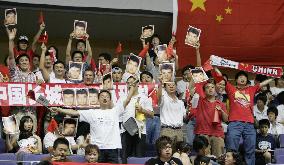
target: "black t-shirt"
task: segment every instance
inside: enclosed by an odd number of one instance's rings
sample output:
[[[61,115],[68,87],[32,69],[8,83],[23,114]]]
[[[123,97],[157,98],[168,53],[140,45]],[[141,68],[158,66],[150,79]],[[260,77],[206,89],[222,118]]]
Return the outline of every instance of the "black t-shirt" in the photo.
[[[170,161],[166,162],[161,161],[159,158],[152,158],[148,160],[145,164],[146,165],[172,165],[171,160],[172,162],[173,161],[178,165],[183,165],[181,161],[180,160],[180,159],[172,157],[170,160]]]

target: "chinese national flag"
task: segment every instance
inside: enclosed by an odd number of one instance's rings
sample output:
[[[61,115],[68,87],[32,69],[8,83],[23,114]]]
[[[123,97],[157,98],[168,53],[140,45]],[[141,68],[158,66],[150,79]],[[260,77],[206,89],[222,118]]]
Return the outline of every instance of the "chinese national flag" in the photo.
[[[42,24],[44,22],[44,18],[42,10],[39,15],[39,21],[38,19],[39,24]]]
[[[58,130],[58,125],[54,118],[52,118],[47,128],[48,133],[49,132],[54,132],[57,128]]]
[[[284,1],[280,0],[210,0],[174,0],[173,9],[173,33],[176,34],[177,40],[177,53],[179,57],[180,64],[182,67],[188,64],[196,64],[195,52],[195,48],[184,44],[188,26],[190,25],[202,30],[200,38],[201,47],[200,49],[203,63],[204,62],[209,59],[209,55],[217,55],[234,61],[258,65],[272,65],[277,66],[284,65],[284,61],[282,55],[284,51]]]
[[[117,48],[116,49],[116,53],[117,55],[121,53],[122,51],[122,45],[119,41]]]

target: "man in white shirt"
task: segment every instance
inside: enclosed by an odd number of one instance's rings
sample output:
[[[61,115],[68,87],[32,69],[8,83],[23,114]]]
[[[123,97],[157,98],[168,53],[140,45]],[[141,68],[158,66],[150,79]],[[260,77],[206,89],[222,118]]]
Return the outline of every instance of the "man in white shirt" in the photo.
[[[284,92],[280,92],[277,97],[277,100],[279,104],[277,107],[278,111],[277,123],[278,122],[284,125]]]
[[[132,96],[132,90],[130,91],[128,96],[123,104],[117,104],[114,108],[111,99],[111,93],[106,90],[101,90],[98,97],[99,97],[100,109],[79,110],[79,111],[74,110],[70,109],[52,108],[54,110],[67,115],[75,116],[79,116],[79,121],[84,121],[90,124],[91,144],[97,144],[100,149],[100,156],[101,156],[99,161],[103,163],[118,163],[118,151],[121,147],[121,142],[119,126],[119,115],[121,111],[123,111]]]
[[[139,132],[133,136],[131,136],[122,126],[122,132],[121,136],[122,140],[122,163],[125,164],[127,163],[127,159],[129,156],[140,157],[144,157],[145,155],[146,137],[146,117],[150,117],[152,118],[154,116],[152,104],[149,98],[144,94],[142,94],[138,93],[138,84],[139,80],[132,76],[131,76],[126,80],[128,92],[129,91],[134,88],[134,91],[130,100],[122,114],[121,116],[122,118],[122,122],[125,123],[128,119],[132,117],[136,119],[136,122],[138,126]],[[127,98],[125,96],[121,96],[118,102],[118,104],[125,102]]]
[[[165,89],[163,89],[160,85],[158,93],[158,97],[160,101],[160,110],[161,130],[161,136],[168,136],[178,141],[183,141],[183,133],[181,128],[183,125],[183,120],[186,114],[186,109],[185,109],[183,101],[179,100],[175,94],[176,90],[176,85],[173,81],[172,83],[164,83]]]
[[[267,112],[268,107],[266,105],[267,100],[267,96],[264,94],[259,94],[256,99],[256,103],[257,101],[256,106],[255,104],[253,108],[254,116],[256,119],[258,121],[262,119],[268,119]]]
[[[277,96],[280,92],[284,91],[284,75],[282,75],[281,78],[279,78],[275,79],[275,87],[271,87],[270,89],[271,91],[273,96]]]
[[[270,129],[269,127],[268,133],[272,134],[273,135],[278,136],[280,134],[284,134],[284,126],[276,121],[276,119],[278,115],[278,109],[275,107],[270,107],[269,109],[268,107],[267,113],[270,124]]]

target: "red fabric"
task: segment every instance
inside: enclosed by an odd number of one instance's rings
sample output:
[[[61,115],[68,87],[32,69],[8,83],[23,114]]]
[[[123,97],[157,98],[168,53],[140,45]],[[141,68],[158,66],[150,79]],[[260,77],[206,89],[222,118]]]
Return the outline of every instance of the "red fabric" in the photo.
[[[205,93],[203,89],[203,87],[206,82],[199,82],[201,83],[196,83],[195,86],[195,92],[198,93],[201,98],[205,98]]]
[[[151,98],[153,107],[158,107],[158,100],[157,91],[155,87],[148,95],[149,98]]]
[[[52,118],[47,128],[48,133],[49,132],[54,132],[57,128],[58,130],[58,125],[54,118]]]
[[[119,41],[117,48],[116,49],[116,54],[118,54],[122,52],[122,45]]]
[[[169,44],[166,50],[167,56],[168,54],[168,59],[171,59],[173,56],[173,46],[170,44]]]
[[[38,123],[36,124],[38,124],[37,131],[37,135],[40,136],[42,135],[40,134],[44,132],[41,130],[45,128],[41,127],[42,126],[44,121],[44,117],[47,112],[47,109],[44,107],[42,107],[38,106],[37,108],[36,106],[37,114]]]
[[[216,82],[217,83],[218,83],[223,80],[224,80],[223,76],[218,74],[215,70],[212,70],[211,73],[212,76]]]
[[[220,106],[226,113],[226,108],[225,104],[218,100],[217,100],[214,102],[210,102],[205,98],[200,98],[198,104],[197,108],[190,111],[190,118],[192,117],[196,117],[195,134],[203,134],[211,136],[221,137],[224,138],[224,132],[222,127],[221,122],[213,124],[214,117],[215,111],[215,107],[218,106]],[[221,111],[219,111],[219,118],[223,117],[222,116]]]
[[[283,66],[284,62],[282,55],[284,51],[284,30],[283,26],[284,20],[284,1],[274,0],[269,1],[265,0],[250,1],[244,0],[232,1],[223,0],[218,2],[209,0],[204,2],[205,11],[200,8],[192,9],[194,0],[178,0],[178,13],[176,37],[177,37],[177,53],[179,56],[180,68],[190,63],[194,65],[196,60],[195,53],[195,48],[184,44],[184,42],[188,26],[191,25],[202,30],[200,39],[202,59],[205,61],[213,54],[219,55],[225,58],[250,64],[265,65],[274,65]],[[220,22],[216,21],[216,16],[221,14],[224,19]],[[229,7],[232,9],[232,14],[226,14],[225,9]]]
[[[226,90],[229,100],[230,104],[229,121],[240,121],[254,123],[253,110],[254,101],[254,97],[257,92],[260,88],[259,84],[258,84],[254,86],[250,86],[243,89],[239,90],[231,84],[228,81],[226,85]],[[243,96],[245,95],[246,97]],[[245,101],[248,100],[250,101]]]
[[[8,106],[1,106],[0,109],[0,113],[2,117],[6,117],[10,116],[10,107]]]
[[[23,54],[27,54],[28,55],[30,59],[30,63],[32,64],[32,60],[35,53],[30,49],[26,50],[28,51],[17,50],[17,49],[15,46],[13,52],[14,50],[14,55],[16,59],[19,55]]]
[[[96,66],[95,62],[93,58],[91,58],[91,61],[90,66],[93,71],[96,71]],[[84,53],[83,59],[84,63],[86,61],[87,57],[86,53],[85,55]]]
[[[39,43],[45,43],[45,45],[48,41],[48,35],[46,31],[42,34],[41,34],[38,40]]]
[[[9,71],[8,67],[1,64],[0,65],[0,72],[3,76],[4,80],[4,82],[9,82]]]
[[[203,64],[202,68],[203,68],[205,72],[213,69],[212,65],[210,63],[210,59],[209,59]]]
[[[144,47],[138,55],[139,56],[143,58],[145,58],[149,48],[149,44],[146,44],[148,45]]]

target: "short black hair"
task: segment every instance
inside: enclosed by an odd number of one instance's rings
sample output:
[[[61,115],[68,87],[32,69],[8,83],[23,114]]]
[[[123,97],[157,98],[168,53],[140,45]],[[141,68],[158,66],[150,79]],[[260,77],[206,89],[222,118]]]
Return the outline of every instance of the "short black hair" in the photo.
[[[32,120],[30,121],[34,122],[32,118],[30,117],[32,116],[25,115],[27,116],[23,116],[20,120],[19,128],[20,132],[25,132],[26,130],[24,128],[24,123],[28,121],[28,120]]]
[[[30,63],[30,60],[29,55],[28,55],[24,53],[22,54],[21,54],[17,57],[15,61],[18,66],[20,59],[20,58],[25,57],[27,57]]]
[[[284,75],[283,75],[279,78],[277,78],[276,77],[275,82],[276,87],[278,84],[278,80],[280,79],[284,79]]]
[[[196,68],[192,65],[189,65],[185,66],[182,70],[182,75],[184,75],[184,73],[188,70],[194,69]]]
[[[138,66],[140,61],[138,57],[133,55],[130,55],[128,60],[129,60],[133,61],[137,63],[137,67]]]
[[[153,30],[153,26],[149,25],[148,26],[144,26],[143,29],[143,31],[149,29]]]
[[[75,54],[80,54],[83,59],[83,52],[79,51],[74,51],[71,56],[72,60],[74,59]]]
[[[188,30],[188,34],[190,32],[196,34],[198,36],[200,33],[198,30],[192,27],[191,26]]]
[[[8,9],[10,10],[6,10],[6,16],[11,13],[15,14],[16,16],[16,10],[14,9]]]
[[[198,152],[204,148],[205,147],[207,148],[209,146],[209,142],[207,138],[204,136],[197,136],[194,138],[193,145],[193,149],[197,152]]]
[[[99,156],[100,152],[100,151],[98,146],[94,144],[88,144],[85,148],[85,155],[89,155],[87,154],[91,153],[92,150],[96,150],[98,153]]]
[[[79,63],[74,62],[70,64],[69,69],[73,67],[75,67],[81,69],[82,65]]]
[[[159,137],[156,141],[155,145],[158,156],[161,156],[161,150],[165,147],[166,147],[167,144],[173,145],[173,142],[171,138],[167,136],[163,136]]]
[[[111,81],[111,74],[107,74],[103,76],[103,84],[104,82],[104,81],[110,79]]]
[[[169,64],[165,63],[167,64],[162,64],[161,69],[162,70],[172,70],[173,72],[173,66]]]
[[[53,70],[55,66],[57,64],[62,64],[65,70],[65,63],[63,61],[57,60],[58,61],[54,62],[53,66]]]
[[[153,76],[152,73],[151,73],[147,71],[143,71],[140,75],[140,81],[142,81],[142,75],[147,75],[151,77],[153,80]]]
[[[76,94],[87,94],[87,90],[85,89],[80,89],[76,91]]]
[[[86,41],[82,40],[84,39],[79,39],[78,41],[77,39],[76,46],[77,47],[79,43],[84,43],[85,47],[86,45]]]
[[[89,88],[88,91],[89,89],[89,93],[97,93],[98,95],[99,91],[95,88]]]
[[[261,100],[264,104],[265,105],[267,101],[267,97],[266,94],[261,93],[256,96],[256,101],[259,100]]]
[[[281,105],[284,104],[284,91],[280,92],[276,97],[276,99],[277,99],[279,104]]]
[[[259,120],[259,125],[260,127],[264,125],[268,126],[268,129],[270,127],[270,123],[268,119],[263,119]]]
[[[271,108],[270,106],[267,110],[267,115],[270,113],[274,113],[277,118],[278,114],[278,110],[277,107],[273,106]]]
[[[74,124],[76,126],[77,123],[75,119],[71,118],[66,118],[64,121],[64,125],[67,124]]]
[[[267,80],[267,76],[265,75],[257,74],[255,78],[255,80],[259,82],[264,82],[262,81]]]
[[[182,141],[177,141],[175,145],[175,150],[178,151],[182,152],[187,153],[191,150],[191,148],[189,144],[189,143]]]
[[[100,90],[99,94],[98,95],[98,99],[102,93],[108,93],[108,94],[110,97],[111,100],[111,93],[107,90]]]
[[[202,73],[204,72],[200,69],[195,69],[191,71],[193,73],[191,74],[196,73]]]
[[[75,93],[73,89],[63,89],[63,94],[73,94],[74,96],[74,92]]]
[[[84,75],[86,71],[88,71],[92,72],[94,77],[95,77],[95,73],[94,72],[91,68],[87,68],[87,70],[86,68],[83,74],[83,79],[84,77]]]
[[[107,61],[111,62],[111,58],[112,58],[110,54],[108,53],[103,53],[99,54],[99,57],[102,57]]]
[[[132,75],[128,77],[127,80],[127,82],[130,78],[134,79],[134,81],[138,80],[133,76]]]
[[[247,78],[247,83],[249,81],[248,78],[248,74],[247,73],[243,71],[239,71],[235,76],[235,80],[237,80],[239,76],[243,75],[244,76]]]
[[[69,149],[69,143],[67,139],[63,137],[60,137],[58,138],[54,141],[53,147],[54,151],[58,146],[58,145],[63,144],[67,146],[68,146]]]
[[[75,22],[75,26],[84,27],[85,29],[86,25],[85,22],[80,21],[76,21],[78,22]]]

